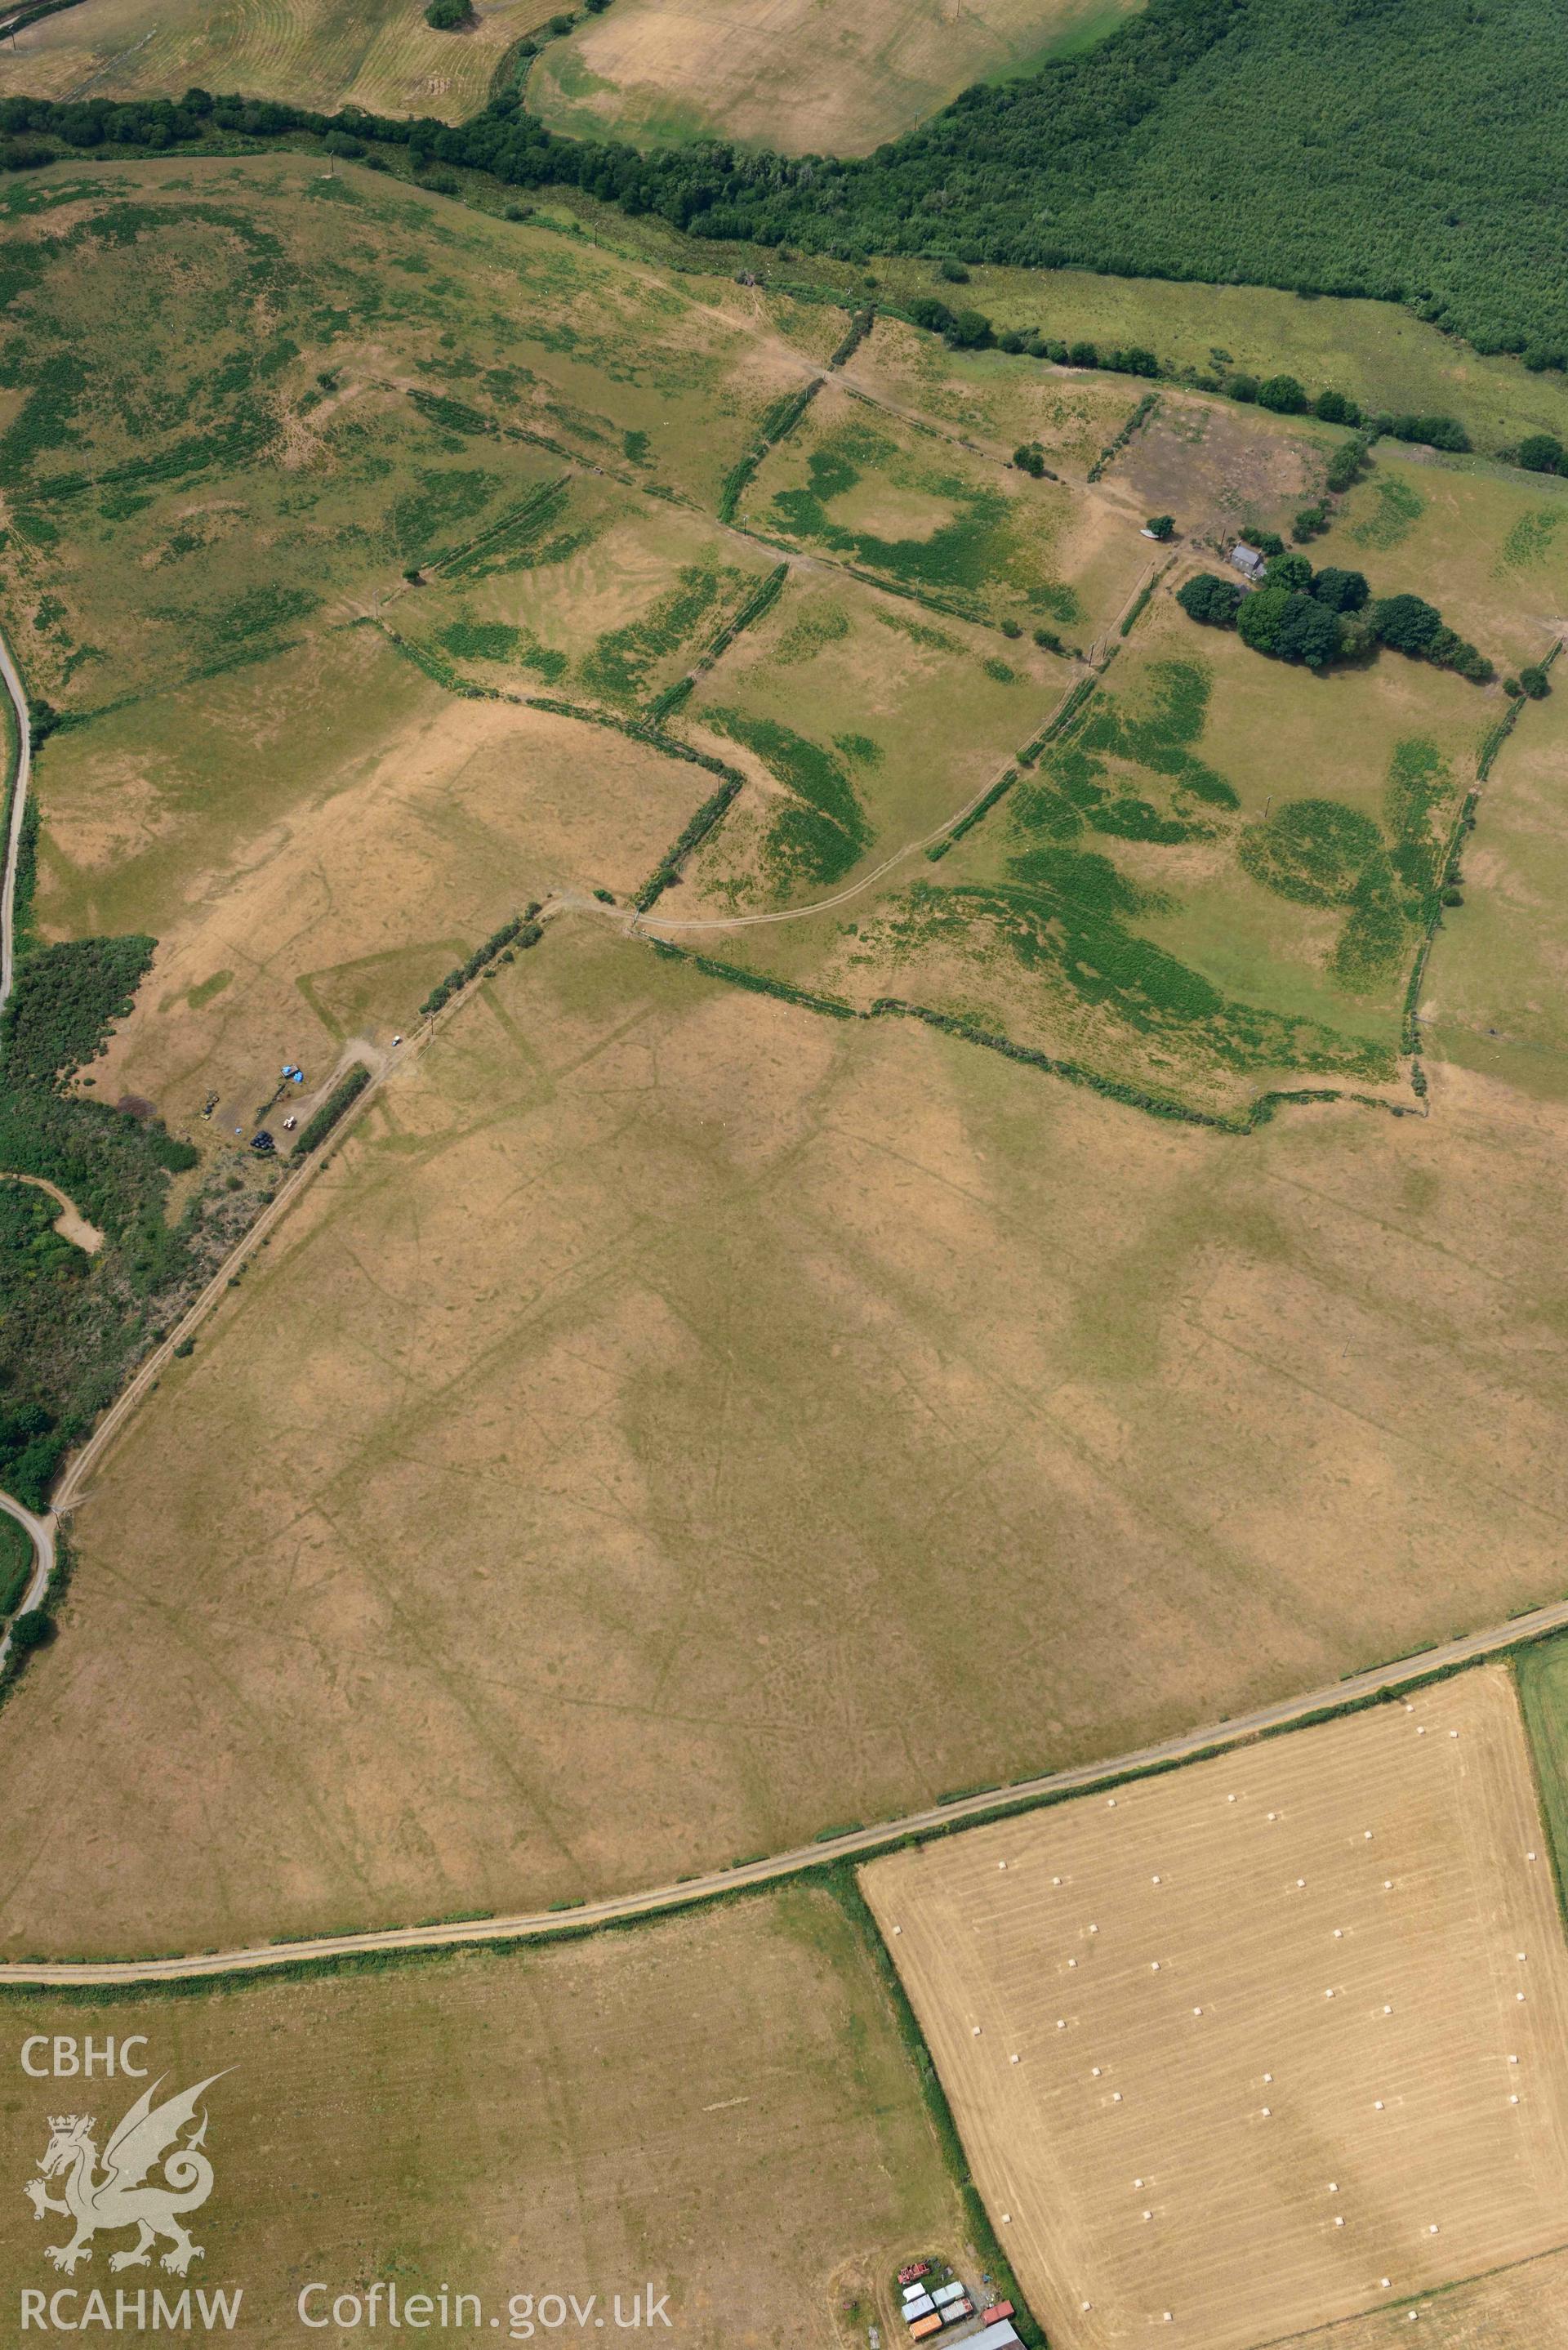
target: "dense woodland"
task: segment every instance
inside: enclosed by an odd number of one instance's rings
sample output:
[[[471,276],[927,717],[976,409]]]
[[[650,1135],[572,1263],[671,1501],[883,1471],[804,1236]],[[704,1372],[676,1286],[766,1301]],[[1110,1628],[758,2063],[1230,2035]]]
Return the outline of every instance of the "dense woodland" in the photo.
[[[35,1191],[0,1184],[0,1483],[29,1505],[41,1508],[65,1451],[81,1436],[120,1384],[128,1352],[142,1338],[153,1301],[179,1286],[190,1270],[193,1220],[171,1229],[165,1215],[170,1174],[193,1166],[198,1154],[152,1119],[142,1119],[64,1090],[78,1068],[96,1055],[114,1022],[128,1011],[153,950],[151,938],[85,939],[25,951],[0,1026],[0,1166],[55,1181],[106,1235],[105,1250],[93,1259],[53,1232],[54,1205]]]
[[[289,107],[191,94],[185,102],[0,102],[0,154],[14,166],[47,159],[52,139],[91,148],[109,139],[160,148],[222,132],[266,137],[313,130],[362,151],[403,145],[425,169],[480,167],[514,187],[567,182],[702,236],[859,256],[891,252],[1275,286],[1403,301],[1484,349],[1522,350],[1534,365],[1560,365],[1568,350],[1568,283],[1560,262],[1568,115],[1559,97],[1568,59],[1568,16],[1554,0],[1150,0],[1146,10],[1094,49],[1022,79],[974,88],[918,130],[858,161],[780,157],[710,144],[647,156],[622,143],[563,141],[529,118],[511,89],[468,124],[390,121],[349,111],[330,120]]]

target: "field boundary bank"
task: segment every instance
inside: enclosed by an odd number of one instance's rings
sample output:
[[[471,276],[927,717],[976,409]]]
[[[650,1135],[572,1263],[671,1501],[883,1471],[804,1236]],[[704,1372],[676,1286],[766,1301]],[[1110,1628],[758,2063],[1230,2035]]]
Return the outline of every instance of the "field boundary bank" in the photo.
[[[729,963],[648,933],[648,942],[659,956],[689,963],[708,976],[830,1018],[865,1023],[889,1016],[910,1019],[1150,1116],[1174,1122],[1239,1136],[1248,1135],[1270,1122],[1280,1107],[1347,1102],[1399,1118],[1425,1116],[1419,1107],[1344,1087],[1270,1087],[1236,1113],[1211,1110],[1115,1079],[946,1013],[893,997],[877,997],[865,1009],[836,997],[815,993],[772,975]],[[628,935],[640,935],[637,919],[628,926]]]
[[[739,1863],[656,1888],[510,1915],[469,1916],[416,1925],[294,1938],[223,1950],[117,1960],[10,1961],[0,1966],[0,1992],[241,1982],[254,1977],[386,1962],[399,1956],[517,1945],[574,1938],[695,1908],[984,1824],[1174,1770],[1270,1738],[1355,1713],[1484,1661],[1509,1658],[1568,1627],[1567,1597],[1512,1616],[1505,1623],[1345,1675],[1334,1684],[1170,1737],[1123,1755],[951,1796],[891,1822],[826,1832],[803,1846]]]

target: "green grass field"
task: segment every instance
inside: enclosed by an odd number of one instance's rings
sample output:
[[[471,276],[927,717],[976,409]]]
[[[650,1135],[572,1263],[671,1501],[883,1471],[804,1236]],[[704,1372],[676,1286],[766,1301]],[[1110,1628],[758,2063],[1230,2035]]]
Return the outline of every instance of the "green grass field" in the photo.
[[[1427,598],[1446,610],[1464,613],[1462,629],[1507,671],[1541,660],[1557,640],[1568,607],[1568,484],[1463,460],[1458,466],[1426,464],[1383,444],[1370,474],[1346,496],[1334,529],[1314,544],[1314,561],[1354,566],[1366,573],[1376,595],[1389,593],[1415,579]]]
[[[1169,369],[1204,374],[1292,372],[1313,392],[1334,387],[1372,411],[1445,412],[1463,421],[1479,449],[1490,451],[1541,430],[1568,435],[1568,382],[1557,372],[1532,373],[1514,357],[1480,355],[1397,304],[1323,296],[1308,300],[1267,286],[1193,283],[1064,269],[1016,270],[976,265],[961,296],[992,317],[997,328],[1035,329],[1070,343],[1083,338],[1113,348],[1137,344],[1152,348]],[[929,263],[888,256],[875,265],[888,298],[950,293],[934,280]]]
[[[1366,1087],[1397,1079],[1407,975],[1432,915],[1449,832],[1503,696],[1394,656],[1324,679],[1262,660],[1235,637],[1195,627],[1163,592],[1092,696],[1035,762],[1014,769],[1008,792],[934,864],[917,857],[859,902],[791,926],[671,936],[745,968],[864,1005],[890,995],[1182,1102],[1233,1108],[1293,1076]],[[693,878],[715,905],[725,901],[726,856],[745,854],[725,827],[707,847]]]
[[[661,909],[665,920],[807,906],[954,817],[1038,736],[1075,673],[1042,644],[1121,646],[1115,622],[1152,566],[1139,515],[1166,505],[1190,533],[1284,520],[1319,484],[1334,432],[1170,390],[1096,491],[1083,478],[1133,411],[1134,384],[994,352],[965,358],[895,323],[861,344],[850,374],[798,408],[843,316],[758,289],[674,280],[574,236],[279,158],[38,179],[14,194],[16,300],[31,330],[0,452],[14,506],[0,584],[34,686],[72,722],[46,754],[60,779],[62,824],[43,843],[46,920],[178,927],[188,984],[274,962],[256,939],[189,923],[190,893],[281,816],[387,754],[386,710],[420,726],[425,685],[466,703],[553,699],[640,726],[654,719],[746,781]],[[1296,1073],[1377,1085],[1395,1076],[1401,998],[1431,879],[1381,888],[1389,858],[1430,858],[1501,701],[1393,658],[1322,683],[1197,633],[1160,602],[1127,643],[1095,712],[937,868],[903,872],[838,920],[731,936],[732,959],[807,987],[900,996],[1156,1093],[1231,1108]],[[1344,504],[1320,557],[1355,563],[1380,593],[1419,580],[1503,666],[1541,650],[1564,582],[1552,484],[1384,454]],[[394,999],[466,930],[441,880],[439,915],[315,949],[291,920],[288,962],[334,1024],[408,1015]],[[1263,883],[1243,836],[1326,797],[1361,831],[1362,862],[1310,900]],[[626,861],[607,840],[586,869],[552,834],[543,869],[626,890]],[[672,842],[712,785],[693,766],[657,797]],[[1407,769],[1424,810],[1422,843],[1403,842],[1386,811]],[[1066,477],[1034,481],[1008,463],[1016,436],[1038,440]],[[378,692],[367,628],[412,672]],[[734,637],[784,551],[789,585]],[[240,748],[219,795],[204,780],[220,742]],[[270,340],[240,337],[244,305],[265,305]],[[663,854],[640,819],[628,829],[651,872]],[[126,249],[139,257],[130,297],[116,298]],[[311,919],[329,932],[336,883]],[[317,748],[290,774],[301,728]]]
[[[823,393],[769,456],[742,494],[737,519],[766,536],[868,573],[929,603],[971,618],[1092,632],[1116,608],[1097,558],[1103,544],[1064,484],[1036,480],[831,389]],[[1145,553],[1135,538],[1124,544],[1120,565],[1124,593],[1130,589]]]
[[[754,784],[692,867],[693,890],[672,896],[663,910],[685,907],[690,897],[736,909],[804,903],[932,829],[986,785],[1061,698],[1073,675],[1066,663],[1024,639],[1015,641],[847,581],[836,585],[818,572],[800,570],[769,614],[698,688],[675,722],[685,734],[741,762]]]
[[[782,387],[802,380],[808,366],[781,342],[586,245],[390,190],[361,173],[324,180],[298,157],[151,171],[135,188],[122,174],[36,182],[11,200],[16,231],[6,254],[16,312],[29,329],[0,444],[0,474],[12,505],[3,590],[38,691],[67,712],[88,711],[245,660],[369,611],[410,567],[438,566],[477,542],[521,554],[533,516],[535,549],[558,550],[559,535],[539,534],[539,496],[566,473],[592,469],[625,479],[630,496],[716,500],[719,484]]]
[[[1562,911],[1568,887],[1568,790],[1563,783],[1568,747],[1568,699],[1559,685],[1546,702],[1525,707],[1483,793],[1464,858],[1464,904],[1448,912],[1426,978],[1421,1007],[1422,1046],[1436,1059],[1459,1065],[1537,1100],[1561,1102],[1568,1089],[1568,1024],[1564,1017],[1563,977],[1568,957]]]

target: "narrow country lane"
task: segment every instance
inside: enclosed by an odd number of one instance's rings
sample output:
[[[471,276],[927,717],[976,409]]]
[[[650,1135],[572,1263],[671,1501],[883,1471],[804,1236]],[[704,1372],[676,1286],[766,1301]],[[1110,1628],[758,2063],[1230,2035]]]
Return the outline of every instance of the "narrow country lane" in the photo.
[[[1334,1684],[1106,1761],[1039,1776],[1004,1789],[937,1804],[893,1822],[829,1836],[791,1851],[671,1885],[583,1904],[569,1909],[293,1939],[193,1955],[124,1960],[17,1962],[0,1966],[0,1986],[107,1986],[213,1978],[374,1953],[540,1940],[628,1919],[677,1911],[730,1893],[772,1884],[835,1861],[867,1858],[910,1837],[1024,1810],[1044,1800],[1085,1792],[1163,1767],[1233,1749],[1261,1737],[1409,1688],[1437,1674],[1501,1653],[1568,1625],[1567,1597],[1469,1636],[1348,1677]]]

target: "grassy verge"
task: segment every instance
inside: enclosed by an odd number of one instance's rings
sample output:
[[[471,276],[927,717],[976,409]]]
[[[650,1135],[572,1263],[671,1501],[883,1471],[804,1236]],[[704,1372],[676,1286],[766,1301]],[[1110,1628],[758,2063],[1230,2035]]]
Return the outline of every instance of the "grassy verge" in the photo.
[[[34,1555],[31,1540],[23,1527],[7,1513],[0,1513],[0,1618],[9,1616],[18,1605],[33,1571]]]
[[[1046,2336],[1033,2314],[998,2238],[984,2199],[973,2180],[966,2151],[943,2087],[901,1979],[862,1894],[853,1866],[840,1863],[825,1874],[825,1887],[836,1897],[861,1939],[891,2009],[901,2043],[917,2078],[925,2108],[945,2163],[961,2197],[974,2250],[993,2282],[993,2299],[1012,2302],[1016,2331],[1030,2350],[1045,2350]]]
[[[1560,1635],[1521,1649],[1514,1659],[1514,1677],[1529,1741],[1536,1788],[1548,1838],[1560,1910],[1568,1925],[1568,1635]]]

